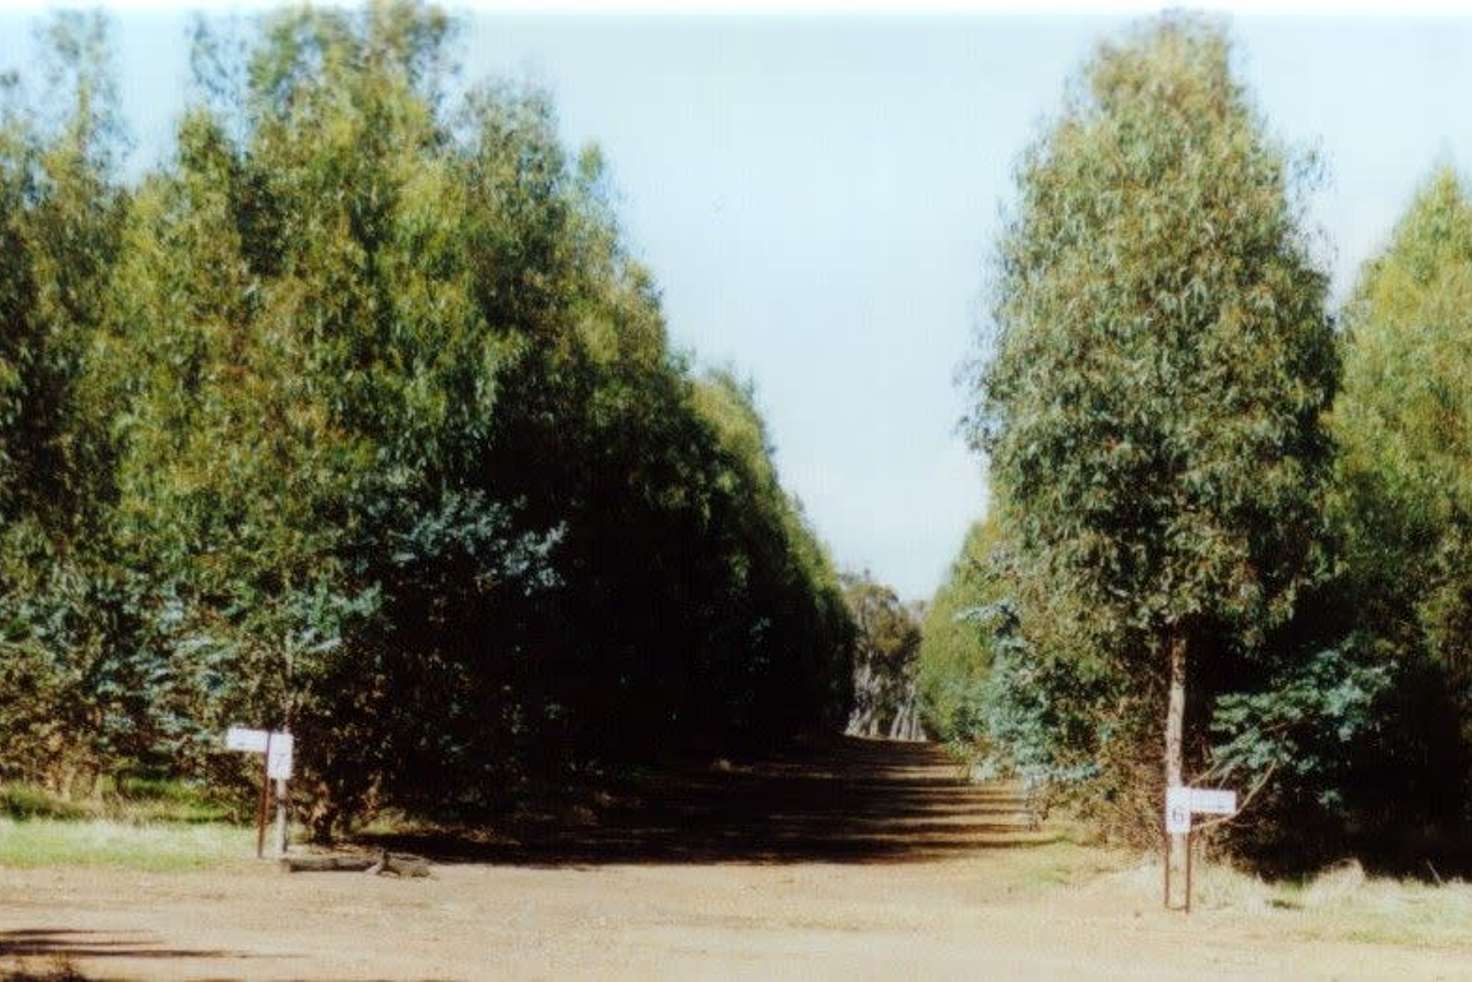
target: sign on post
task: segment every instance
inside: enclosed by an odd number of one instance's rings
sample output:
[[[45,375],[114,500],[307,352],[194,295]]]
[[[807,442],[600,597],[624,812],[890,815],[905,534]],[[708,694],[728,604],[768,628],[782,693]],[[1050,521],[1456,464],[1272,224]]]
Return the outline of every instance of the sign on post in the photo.
[[[227,750],[261,753],[265,753],[268,739],[270,735],[268,731],[252,729],[232,725],[226,732],[226,746]]]
[[[270,735],[270,747],[267,756],[267,776],[272,779],[286,780],[292,777],[294,740],[290,733],[276,732]]]
[[[1234,815],[1237,810],[1236,792],[1228,790],[1195,788],[1187,786],[1172,786],[1167,788],[1165,810],[1165,830],[1168,835],[1186,835],[1186,874],[1184,910],[1189,913],[1191,905],[1191,880],[1192,852],[1191,848],[1192,814]],[[1167,844],[1164,868],[1164,890],[1167,909],[1170,905],[1170,848]]]
[[[1230,815],[1236,812],[1236,795],[1235,791],[1197,788],[1189,788],[1190,796],[1190,806],[1192,813]]]
[[[1167,789],[1165,813],[1166,833],[1171,834],[1185,834],[1191,831],[1191,814],[1233,815],[1236,811],[1236,792],[1228,790],[1207,789],[1184,786],[1174,786]]]
[[[1166,832],[1171,835],[1189,833],[1191,829],[1192,797],[1192,788],[1181,786],[1174,786],[1167,789],[1165,818]]]
[[[226,750],[263,754],[265,767],[258,811],[257,856],[262,858],[264,851],[265,825],[270,783],[273,779],[277,781],[278,811],[278,850],[285,852],[285,824],[286,820],[285,797],[286,782],[293,774],[294,737],[288,732],[260,730],[237,726],[230,726],[225,736]]]

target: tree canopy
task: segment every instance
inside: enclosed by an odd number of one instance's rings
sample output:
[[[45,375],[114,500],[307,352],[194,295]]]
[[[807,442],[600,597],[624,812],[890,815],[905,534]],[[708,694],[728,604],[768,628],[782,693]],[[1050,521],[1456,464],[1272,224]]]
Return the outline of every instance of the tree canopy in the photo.
[[[0,497],[4,642],[11,690],[34,692],[0,710],[0,774],[52,781],[64,756],[83,774],[150,765],[230,781],[240,765],[215,749],[226,722],[291,728],[299,737],[303,798],[319,833],[368,806],[490,808],[524,787],[679,741],[689,747],[767,740],[838,721],[847,710],[852,624],[830,558],[781,481],[751,387],[720,371],[702,376],[669,343],[653,275],[627,255],[598,149],[566,150],[545,92],[502,83],[452,89],[454,20],[417,2],[376,2],[355,11],[299,8],[268,15],[238,53],[204,23],[194,33],[198,97],[179,124],[173,156],[128,186],[110,170],[104,23],[64,19],[53,40],[76,80],[75,119],[52,134],[13,114],[0,135],[0,303]],[[11,753],[38,742],[65,755]],[[55,706],[83,707],[49,723]]]
[[[1018,202],[1000,243],[991,333],[973,375],[972,441],[988,456],[1022,629],[1040,653],[1065,651],[1103,667],[1111,688],[1165,719],[1164,783],[1183,784],[1188,742],[1197,761],[1205,742],[1185,735],[1187,669],[1194,663],[1205,684],[1193,703],[1198,720],[1223,672],[1208,663],[1262,654],[1268,631],[1289,621],[1299,589],[1315,579],[1332,445],[1320,419],[1337,389],[1338,351],[1325,305],[1326,278],[1312,260],[1299,215],[1301,189],[1314,172],[1275,143],[1232,70],[1230,42],[1219,26],[1193,17],[1169,14],[1098,50],[1070,92],[1060,115],[1023,156],[1017,171]],[[1132,711],[1136,737],[1149,712]],[[1115,726],[1116,744],[1130,727]]]
[[[1346,526],[1348,561],[1362,598],[1379,630],[1402,647],[1424,645],[1444,664],[1464,672],[1472,663],[1472,477],[1472,252],[1472,207],[1460,178],[1443,168],[1427,181],[1396,228],[1385,251],[1364,268],[1346,310],[1345,387],[1333,410],[1334,432],[1341,446],[1338,510]]]
[[[917,682],[930,728],[944,739],[963,738],[972,728],[966,718],[974,712],[969,706],[991,667],[991,648],[987,634],[979,628],[980,608],[1001,598],[1003,586],[991,565],[991,551],[999,543],[999,525],[992,512],[985,520],[974,522],[968,530],[960,550],[948,570],[947,577],[926,607],[917,657]]]
[[[1318,420],[1336,390],[1337,351],[1324,309],[1326,279],[1312,262],[1296,215],[1295,165],[1271,139],[1230,70],[1228,40],[1209,23],[1173,16],[1145,28],[1123,45],[1102,45],[1056,124],[1026,153],[1018,173],[1020,202],[1001,244],[993,358],[974,376],[978,403],[972,431],[1005,495],[1004,518],[1019,537],[1021,562],[1071,599],[1070,613],[1105,637],[1222,618],[1250,636],[1291,609],[1294,586],[1305,573],[1318,516],[1314,494],[1328,470],[1330,443]]]

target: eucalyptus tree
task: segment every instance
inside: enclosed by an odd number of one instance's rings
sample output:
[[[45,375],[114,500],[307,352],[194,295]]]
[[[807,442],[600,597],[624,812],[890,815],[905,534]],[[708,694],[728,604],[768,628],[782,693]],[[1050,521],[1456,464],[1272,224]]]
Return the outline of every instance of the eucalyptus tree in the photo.
[[[1331,510],[1344,544],[1347,593],[1358,627],[1376,643],[1379,663],[1394,674],[1393,702],[1379,713],[1397,739],[1378,741],[1388,760],[1382,774],[1358,784],[1393,789],[1397,810],[1413,809],[1428,827],[1457,828],[1466,821],[1472,775],[1472,642],[1472,329],[1472,205],[1464,181],[1449,169],[1440,169],[1425,182],[1396,227],[1385,250],[1364,267],[1345,309],[1345,385],[1333,409],[1333,430],[1341,449]]]
[[[925,610],[917,659],[917,680],[927,719],[933,730],[944,739],[965,740],[968,735],[958,716],[965,715],[965,707],[977,694],[989,668],[990,654],[989,635],[977,616],[980,608],[1001,598],[1001,581],[989,568],[990,554],[998,539],[999,524],[993,513],[971,525],[943,583],[939,587]]]
[[[1472,204],[1460,179],[1450,170],[1439,170],[1419,191],[1382,254],[1365,266],[1346,309],[1345,385],[1333,412],[1334,431],[1342,450],[1337,511],[1345,524],[1348,563],[1368,625],[1403,651],[1425,648],[1448,668],[1466,677],[1472,666]]]
[[[508,85],[473,86],[451,105],[448,49],[454,26],[436,7],[385,1],[355,11],[294,9],[266,17],[240,68],[208,31],[196,32],[204,98],[180,122],[175,159],[138,188],[126,231],[112,328],[98,340],[118,352],[97,385],[126,410],[118,414],[120,527],[156,589],[159,630],[214,694],[200,725],[216,725],[233,713],[298,731],[322,829],[364,801],[476,806],[596,757],[651,750],[671,736],[717,740],[758,732],[786,733],[832,711],[849,639],[830,564],[777,477],[761,416],[739,386],[691,377],[687,358],[671,350],[652,275],[626,254],[597,150],[568,154],[546,95]]]
[[[88,402],[87,365],[92,334],[106,317],[107,284],[117,252],[119,228],[126,199],[115,177],[115,156],[120,137],[105,24],[100,15],[57,14],[39,34],[46,54],[47,94],[54,108],[43,114],[27,107],[18,75],[0,81],[0,213],[0,314],[5,329],[0,334],[0,513],[9,532],[23,516],[39,523],[55,551],[68,552],[106,499],[109,474],[101,425]]]
[[[1292,612],[1298,588],[1312,575],[1331,443],[1320,422],[1339,377],[1335,340],[1324,310],[1326,276],[1314,266],[1300,222],[1300,194],[1312,172],[1275,142],[1231,68],[1231,45],[1220,28],[1192,17],[1168,15],[1097,49],[1053,125],[1026,151],[1017,174],[1019,202],[1000,242],[991,356],[974,374],[973,440],[989,457],[992,477],[1002,492],[1004,533],[1013,544],[1021,604],[1057,620],[1036,627],[1072,636],[1123,668],[1163,716],[1164,783],[1177,786],[1186,779],[1183,738],[1190,666],[1228,644],[1251,647]]]
[[[122,139],[105,22],[98,14],[60,13],[48,20],[40,32],[45,84],[39,93],[17,74],[0,81],[4,105],[0,113],[0,688],[29,697],[7,698],[0,712],[0,730],[8,734],[0,768],[18,776],[67,785],[70,775],[95,776],[103,763],[136,748],[141,734],[149,733],[148,672],[137,658],[132,574],[112,549],[112,453],[107,411],[90,379],[93,337],[108,317],[109,288],[127,198],[116,177],[116,155]],[[42,92],[48,108],[35,109]]]
[[[178,606],[178,643],[214,657],[245,691],[233,710],[275,727],[289,722],[349,662],[368,679],[386,671],[364,650],[346,645],[348,633],[383,612],[383,590],[394,571],[415,567],[425,550],[475,551],[501,527],[472,481],[475,440],[486,431],[502,339],[486,329],[461,241],[475,213],[441,148],[446,134],[427,97],[446,24],[436,16],[403,16],[408,8],[379,4],[358,15],[301,10],[272,17],[251,57],[241,126],[224,112],[197,105],[180,123],[176,161],[141,187],[130,220],[123,267],[117,389],[128,394],[120,483],[128,535]]]
[[[910,737],[918,727],[918,721],[914,721],[916,701],[916,660],[921,642],[920,622],[915,612],[901,601],[892,588],[877,581],[867,571],[862,574],[850,574],[843,577],[844,592],[856,626],[854,661],[854,700],[847,727],[848,734],[871,737],[885,735]],[[897,723],[905,732],[896,734]]]

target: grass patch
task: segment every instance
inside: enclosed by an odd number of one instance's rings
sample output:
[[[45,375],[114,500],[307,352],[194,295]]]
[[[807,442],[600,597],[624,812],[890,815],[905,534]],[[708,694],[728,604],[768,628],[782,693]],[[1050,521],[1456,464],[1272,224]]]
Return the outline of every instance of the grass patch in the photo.
[[[101,866],[142,871],[166,872],[210,868],[253,861],[255,835],[253,828],[217,823],[163,823],[150,825],[101,819],[86,821],[33,818],[19,821],[0,817],[0,866],[31,868],[65,865],[78,866]]]
[[[1290,936],[1306,941],[1343,941],[1375,944],[1466,949],[1470,946],[1467,924],[1472,924],[1472,883],[1453,879],[1440,884],[1365,875],[1356,862],[1350,861],[1303,880],[1270,881],[1226,865],[1198,861],[1194,875],[1193,910],[1262,919]],[[1162,877],[1160,857],[1154,856],[1117,873],[1113,879],[1143,904],[1159,905]]]
[[[1129,861],[1126,854],[1064,839],[1046,846],[1031,850],[1029,855],[1019,858],[1026,863],[1027,883],[1050,886],[1076,886],[1103,875],[1116,872]]]
[[[208,798],[201,789],[180,781],[126,776],[100,779],[93,794],[79,798],[66,797],[34,786],[19,784],[0,785],[0,866],[29,868],[62,865],[101,866],[144,871],[170,871],[218,867],[254,855],[254,830],[228,821],[232,817],[230,809]]]
[[[1340,938],[1370,943],[1465,948],[1469,945],[1468,925],[1472,923],[1472,885],[1464,881],[1449,881],[1441,885],[1374,877],[1353,892],[1324,901],[1312,898],[1312,884],[1297,890],[1306,900],[1303,913],[1305,923],[1299,926],[1300,936],[1311,940]]]
[[[1055,812],[1034,837],[1034,843],[1020,848],[999,849],[989,854],[988,880],[996,879],[1004,896],[1015,896],[1065,887],[1070,888],[1131,868],[1136,857],[1128,851],[1104,847],[1097,844],[1088,825],[1066,813]]]
[[[95,817],[84,803],[67,800],[36,787],[12,784],[0,786],[0,815],[15,820],[26,820],[38,818],[50,818],[66,820],[77,820]]]
[[[161,823],[217,823],[233,818],[232,809],[209,797],[202,789],[176,780],[163,780],[124,776],[120,779],[102,778],[94,793],[85,797],[63,796],[32,785],[16,784],[0,785],[0,816],[20,821],[43,818],[78,821],[102,820],[143,825]]]

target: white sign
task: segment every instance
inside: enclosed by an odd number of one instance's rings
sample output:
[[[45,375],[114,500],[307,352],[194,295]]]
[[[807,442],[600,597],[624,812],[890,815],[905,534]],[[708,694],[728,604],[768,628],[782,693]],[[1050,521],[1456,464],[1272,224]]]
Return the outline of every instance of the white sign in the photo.
[[[1230,815],[1236,812],[1236,792],[1228,790],[1207,789],[1184,786],[1174,786],[1167,788],[1165,820],[1167,834],[1185,834],[1191,831],[1191,817],[1192,813]]]
[[[1192,794],[1193,789],[1182,786],[1172,786],[1167,789],[1165,815],[1166,832],[1173,835],[1190,833],[1191,828]]]
[[[1229,815],[1236,813],[1236,795],[1235,791],[1195,788],[1190,788],[1190,808],[1195,813]]]
[[[285,780],[292,776],[294,740],[290,733],[276,732],[271,734],[267,764],[267,774],[269,778]]]
[[[275,779],[288,779],[292,776],[294,749],[294,740],[292,734],[286,732],[257,730],[232,725],[226,732],[226,749],[245,752],[267,754],[267,777]]]
[[[265,752],[269,733],[264,730],[255,730],[237,726],[233,726],[228,729],[225,741],[227,750],[261,753]]]

